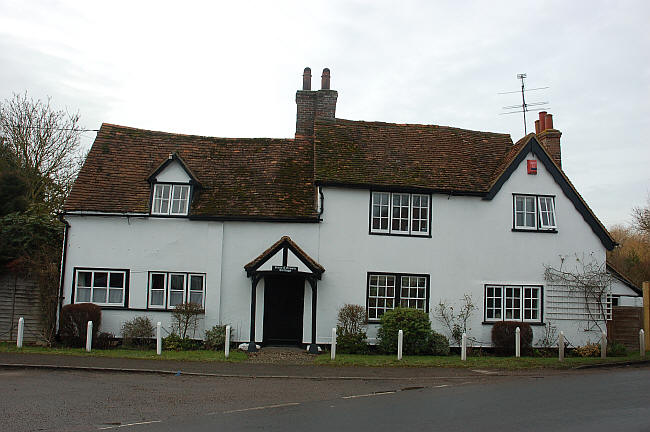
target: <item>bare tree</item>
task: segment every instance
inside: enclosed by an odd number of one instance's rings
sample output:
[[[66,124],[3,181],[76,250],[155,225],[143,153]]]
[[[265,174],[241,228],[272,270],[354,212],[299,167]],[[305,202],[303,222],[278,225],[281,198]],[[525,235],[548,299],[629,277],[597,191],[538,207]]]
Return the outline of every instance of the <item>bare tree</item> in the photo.
[[[0,102],[0,135],[2,139],[3,151],[12,155],[12,162],[28,184],[28,198],[31,203],[43,203],[52,211],[59,210],[81,166],[82,158],[80,151],[80,136],[79,115],[52,108],[49,97],[46,101],[32,99],[25,94],[14,94],[13,98]]]
[[[650,237],[650,195],[647,199],[645,207],[634,207],[632,214],[634,220],[633,225],[636,230]]]

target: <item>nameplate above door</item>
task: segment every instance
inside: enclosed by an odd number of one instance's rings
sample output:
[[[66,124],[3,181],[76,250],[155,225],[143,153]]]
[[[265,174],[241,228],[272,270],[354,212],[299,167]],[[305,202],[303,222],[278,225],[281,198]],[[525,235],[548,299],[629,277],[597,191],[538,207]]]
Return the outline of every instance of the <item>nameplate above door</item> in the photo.
[[[276,265],[272,266],[272,271],[276,272],[287,273],[291,273],[296,272],[298,271],[298,267],[292,266],[274,266]]]

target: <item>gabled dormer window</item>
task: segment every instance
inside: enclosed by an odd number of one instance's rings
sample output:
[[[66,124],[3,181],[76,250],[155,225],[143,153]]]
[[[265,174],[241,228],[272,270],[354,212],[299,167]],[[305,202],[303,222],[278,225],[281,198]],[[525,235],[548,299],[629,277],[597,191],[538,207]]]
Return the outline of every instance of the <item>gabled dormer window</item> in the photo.
[[[173,184],[155,183],[154,187],[151,211],[153,215],[171,215],[178,216],[187,215],[188,211],[190,191],[190,185],[184,184]]]

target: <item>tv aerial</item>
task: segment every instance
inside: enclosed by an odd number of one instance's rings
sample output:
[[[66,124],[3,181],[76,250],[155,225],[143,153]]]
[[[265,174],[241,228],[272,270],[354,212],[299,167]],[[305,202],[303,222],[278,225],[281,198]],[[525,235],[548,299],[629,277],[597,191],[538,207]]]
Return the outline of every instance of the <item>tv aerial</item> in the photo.
[[[532,111],[539,111],[546,110],[549,108],[545,106],[550,102],[536,102],[526,103],[526,92],[544,90],[550,88],[549,86],[529,89],[525,89],[525,80],[527,77],[527,73],[517,74],[517,79],[521,80],[521,89],[516,91],[499,92],[498,95],[503,95],[521,93],[522,103],[515,105],[503,106],[502,109],[510,111],[501,113],[501,115],[523,113],[524,129],[524,135],[527,135],[526,113]]]

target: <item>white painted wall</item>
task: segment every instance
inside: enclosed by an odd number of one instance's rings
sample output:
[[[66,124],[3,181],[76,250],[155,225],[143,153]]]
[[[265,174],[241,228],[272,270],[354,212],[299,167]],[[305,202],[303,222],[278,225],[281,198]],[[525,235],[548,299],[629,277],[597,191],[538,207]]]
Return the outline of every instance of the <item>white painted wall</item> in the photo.
[[[187,173],[176,160],[168,165],[155,177],[158,182],[181,183],[187,183],[191,180]]]
[[[487,201],[477,197],[434,196],[432,202],[432,238],[369,235],[369,191],[325,187],[323,223],[220,222],[192,221],[180,218],[142,218],[66,216],[71,225],[64,291],[65,303],[69,303],[73,267],[129,268],[131,272],[129,305],[133,308],[146,308],[147,272],[156,270],[206,273],[206,328],[219,323],[233,325],[234,340],[249,341],[251,283],[244,270],[244,266],[286,234],[326,269],[318,286],[317,343],[329,343],[339,307],[345,303],[366,304],[366,280],[368,271],[429,274],[431,284],[429,310],[435,329],[443,329],[433,316],[434,307],[440,300],[457,307],[464,293],[470,294],[479,310],[470,323],[471,335],[485,344],[490,344],[491,325],[483,324],[484,283],[544,285],[544,264],[560,266],[560,257],[591,256],[603,263],[605,259],[605,248],[540,162],[537,176],[527,175],[525,161],[513,174],[493,200]],[[512,231],[512,193],[555,195],[558,234]],[[118,334],[120,322],[133,316],[147,314],[165,322],[168,312],[118,311],[104,310],[104,329]],[[569,320],[555,323],[575,346],[598,336],[584,331],[584,323]],[[264,284],[262,280],[257,287],[256,341],[263,339]],[[305,283],[303,342],[309,342],[311,337],[311,288]],[[535,341],[542,335],[543,327],[534,327]],[[370,338],[376,337],[377,325],[369,325]]]

